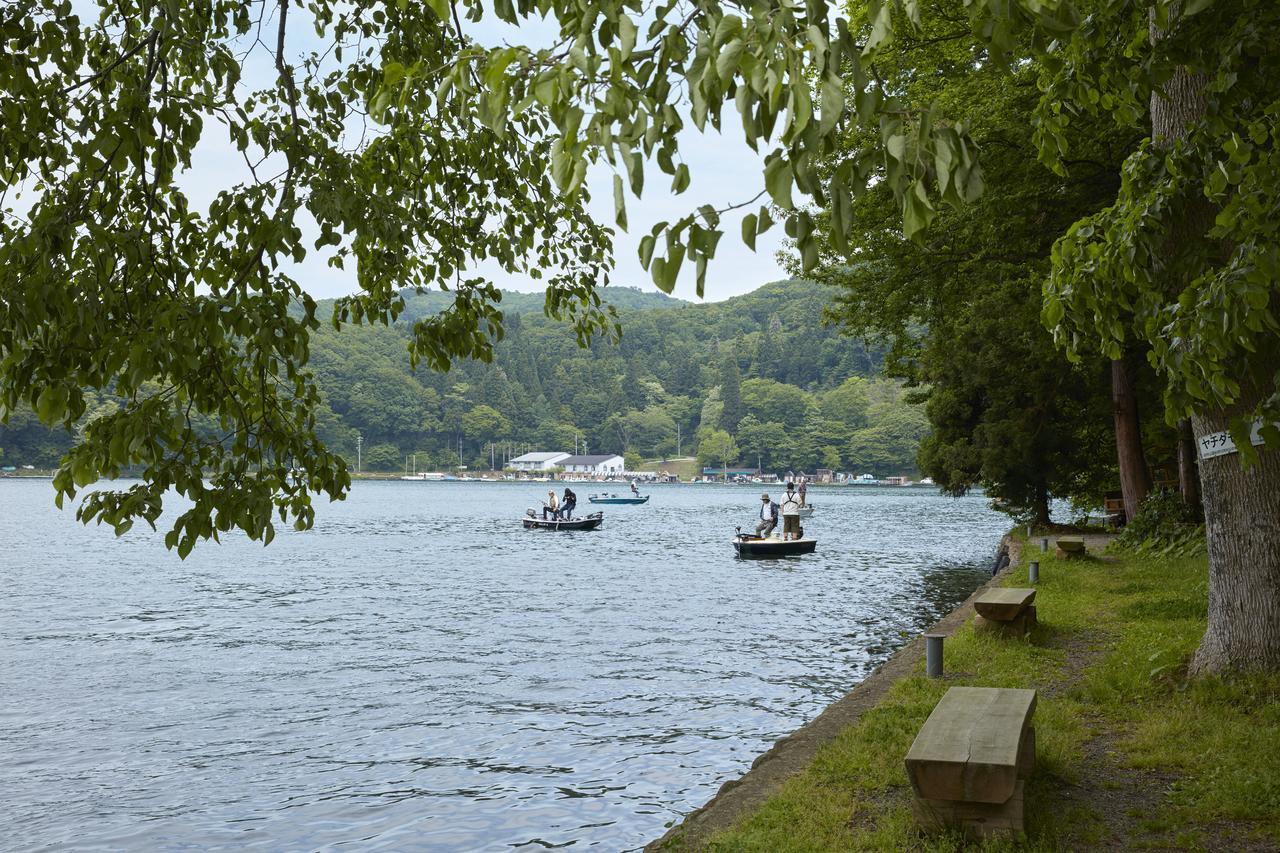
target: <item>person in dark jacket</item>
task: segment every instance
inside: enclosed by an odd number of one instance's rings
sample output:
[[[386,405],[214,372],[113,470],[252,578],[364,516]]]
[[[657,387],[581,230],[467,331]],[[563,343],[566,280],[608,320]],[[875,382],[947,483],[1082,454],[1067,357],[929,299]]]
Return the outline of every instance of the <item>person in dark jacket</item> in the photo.
[[[779,508],[778,504],[770,500],[769,495],[766,493],[761,496],[762,503],[760,512],[759,521],[756,527],[756,534],[765,537],[769,536],[776,526],[778,520]]]
[[[571,515],[573,510],[576,506],[576,494],[566,486],[561,504],[560,517],[566,520],[571,520]]]

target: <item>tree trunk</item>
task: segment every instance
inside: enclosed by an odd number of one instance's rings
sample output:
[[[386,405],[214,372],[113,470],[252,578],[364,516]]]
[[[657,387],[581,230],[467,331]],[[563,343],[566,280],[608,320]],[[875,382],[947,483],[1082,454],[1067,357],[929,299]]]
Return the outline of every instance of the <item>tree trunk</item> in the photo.
[[[1035,488],[1033,503],[1033,526],[1047,528],[1051,521],[1049,496],[1047,487],[1042,483],[1038,483]]]
[[[1115,434],[1120,481],[1127,523],[1132,521],[1151,487],[1150,478],[1143,451],[1136,396],[1134,392],[1131,374],[1125,361],[1121,358],[1112,361],[1112,396]]]
[[[1280,449],[1259,449],[1259,462],[1245,470],[1238,452],[1200,461],[1200,473],[1209,552],[1209,605],[1207,630],[1192,662],[1191,673],[1197,675],[1255,669],[1280,671]],[[1152,134],[1155,145],[1167,147],[1183,137],[1206,116],[1205,77],[1179,69],[1151,99]],[[1275,392],[1274,379],[1265,387],[1246,387],[1230,411],[1203,411],[1192,416],[1195,439],[1226,430],[1231,415],[1249,414],[1261,400]],[[1184,209],[1174,240],[1205,240],[1214,215],[1207,202]],[[1175,294],[1185,285],[1178,270],[1169,270],[1171,292]],[[1161,37],[1152,15],[1151,36],[1153,43]],[[1275,364],[1257,374],[1275,376]]]
[[[1193,674],[1254,669],[1280,671],[1280,451],[1259,448],[1259,462],[1245,470],[1238,452],[1200,461],[1209,556],[1209,608],[1207,631],[1191,665]],[[1194,416],[1192,420],[1197,438],[1228,429],[1225,412]]]
[[[1203,516],[1200,488],[1200,477],[1197,465],[1194,434],[1190,419],[1184,419],[1178,421],[1177,453],[1179,488],[1184,503],[1198,518]]]

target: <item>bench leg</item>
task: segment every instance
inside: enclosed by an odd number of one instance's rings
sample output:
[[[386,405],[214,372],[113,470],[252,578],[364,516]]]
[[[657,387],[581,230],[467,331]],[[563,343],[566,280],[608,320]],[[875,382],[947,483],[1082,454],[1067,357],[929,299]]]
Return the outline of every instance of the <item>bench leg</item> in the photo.
[[[977,839],[1000,836],[1015,838],[1024,833],[1024,783],[1019,780],[1010,799],[1002,804],[994,804],[926,799],[917,796],[913,797],[913,812],[920,827],[927,832],[941,832],[952,828],[961,830],[968,838]]]
[[[1035,754],[1036,750],[1036,743],[1035,730],[1033,726],[1027,726],[1019,748],[1018,763],[1018,775],[1020,779],[1028,779],[1033,774],[1036,764]]]
[[[1002,622],[990,620],[980,615],[976,615],[974,624],[975,632],[980,633],[988,632],[998,634],[1002,636],[1019,637],[1024,636],[1037,626],[1036,608],[1033,604],[1022,610],[1012,621]]]

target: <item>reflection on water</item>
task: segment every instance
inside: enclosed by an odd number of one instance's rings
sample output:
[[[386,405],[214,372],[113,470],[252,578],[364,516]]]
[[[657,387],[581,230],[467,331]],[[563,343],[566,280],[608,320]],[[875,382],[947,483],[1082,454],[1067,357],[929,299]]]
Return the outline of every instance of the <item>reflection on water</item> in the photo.
[[[156,848],[243,845],[296,849],[352,842],[364,849],[630,848],[660,835],[666,823],[702,803],[778,738],[810,719],[914,634],[944,614],[981,582],[1004,521],[979,498],[949,499],[914,489],[814,489],[818,513],[804,525],[821,543],[812,557],[782,561],[737,561],[729,544],[734,526],[752,521],[754,489],[715,486],[654,488],[649,505],[607,507],[600,532],[524,531],[517,519],[544,489],[503,484],[358,483],[347,503],[321,508],[315,531],[283,534],[267,549],[239,538],[199,548],[184,563],[163,549],[159,537],[135,531],[118,540],[53,509],[48,482],[0,481],[0,692],[0,827],[8,850],[61,847]]]

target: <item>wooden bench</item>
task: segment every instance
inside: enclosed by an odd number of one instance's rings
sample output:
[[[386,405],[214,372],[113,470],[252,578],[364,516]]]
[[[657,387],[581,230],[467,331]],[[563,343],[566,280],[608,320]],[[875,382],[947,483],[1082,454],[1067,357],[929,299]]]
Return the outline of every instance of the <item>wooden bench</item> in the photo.
[[[1023,802],[1024,781],[1035,769],[1035,732],[1030,723],[1036,702],[1035,690],[968,687],[951,687],[935,707],[915,739],[904,761],[914,792],[913,811],[920,827],[933,832],[955,827],[971,837],[981,838],[998,834],[1019,835],[1024,831]]]
[[[1087,551],[1083,537],[1059,537],[1056,541],[1056,556],[1060,558],[1069,559],[1086,555]]]
[[[1036,626],[1036,609],[1032,603],[1036,595],[1036,590],[1029,588],[994,588],[986,591],[973,602],[978,615],[975,619],[975,632],[994,632],[1010,636],[1023,636]]]

